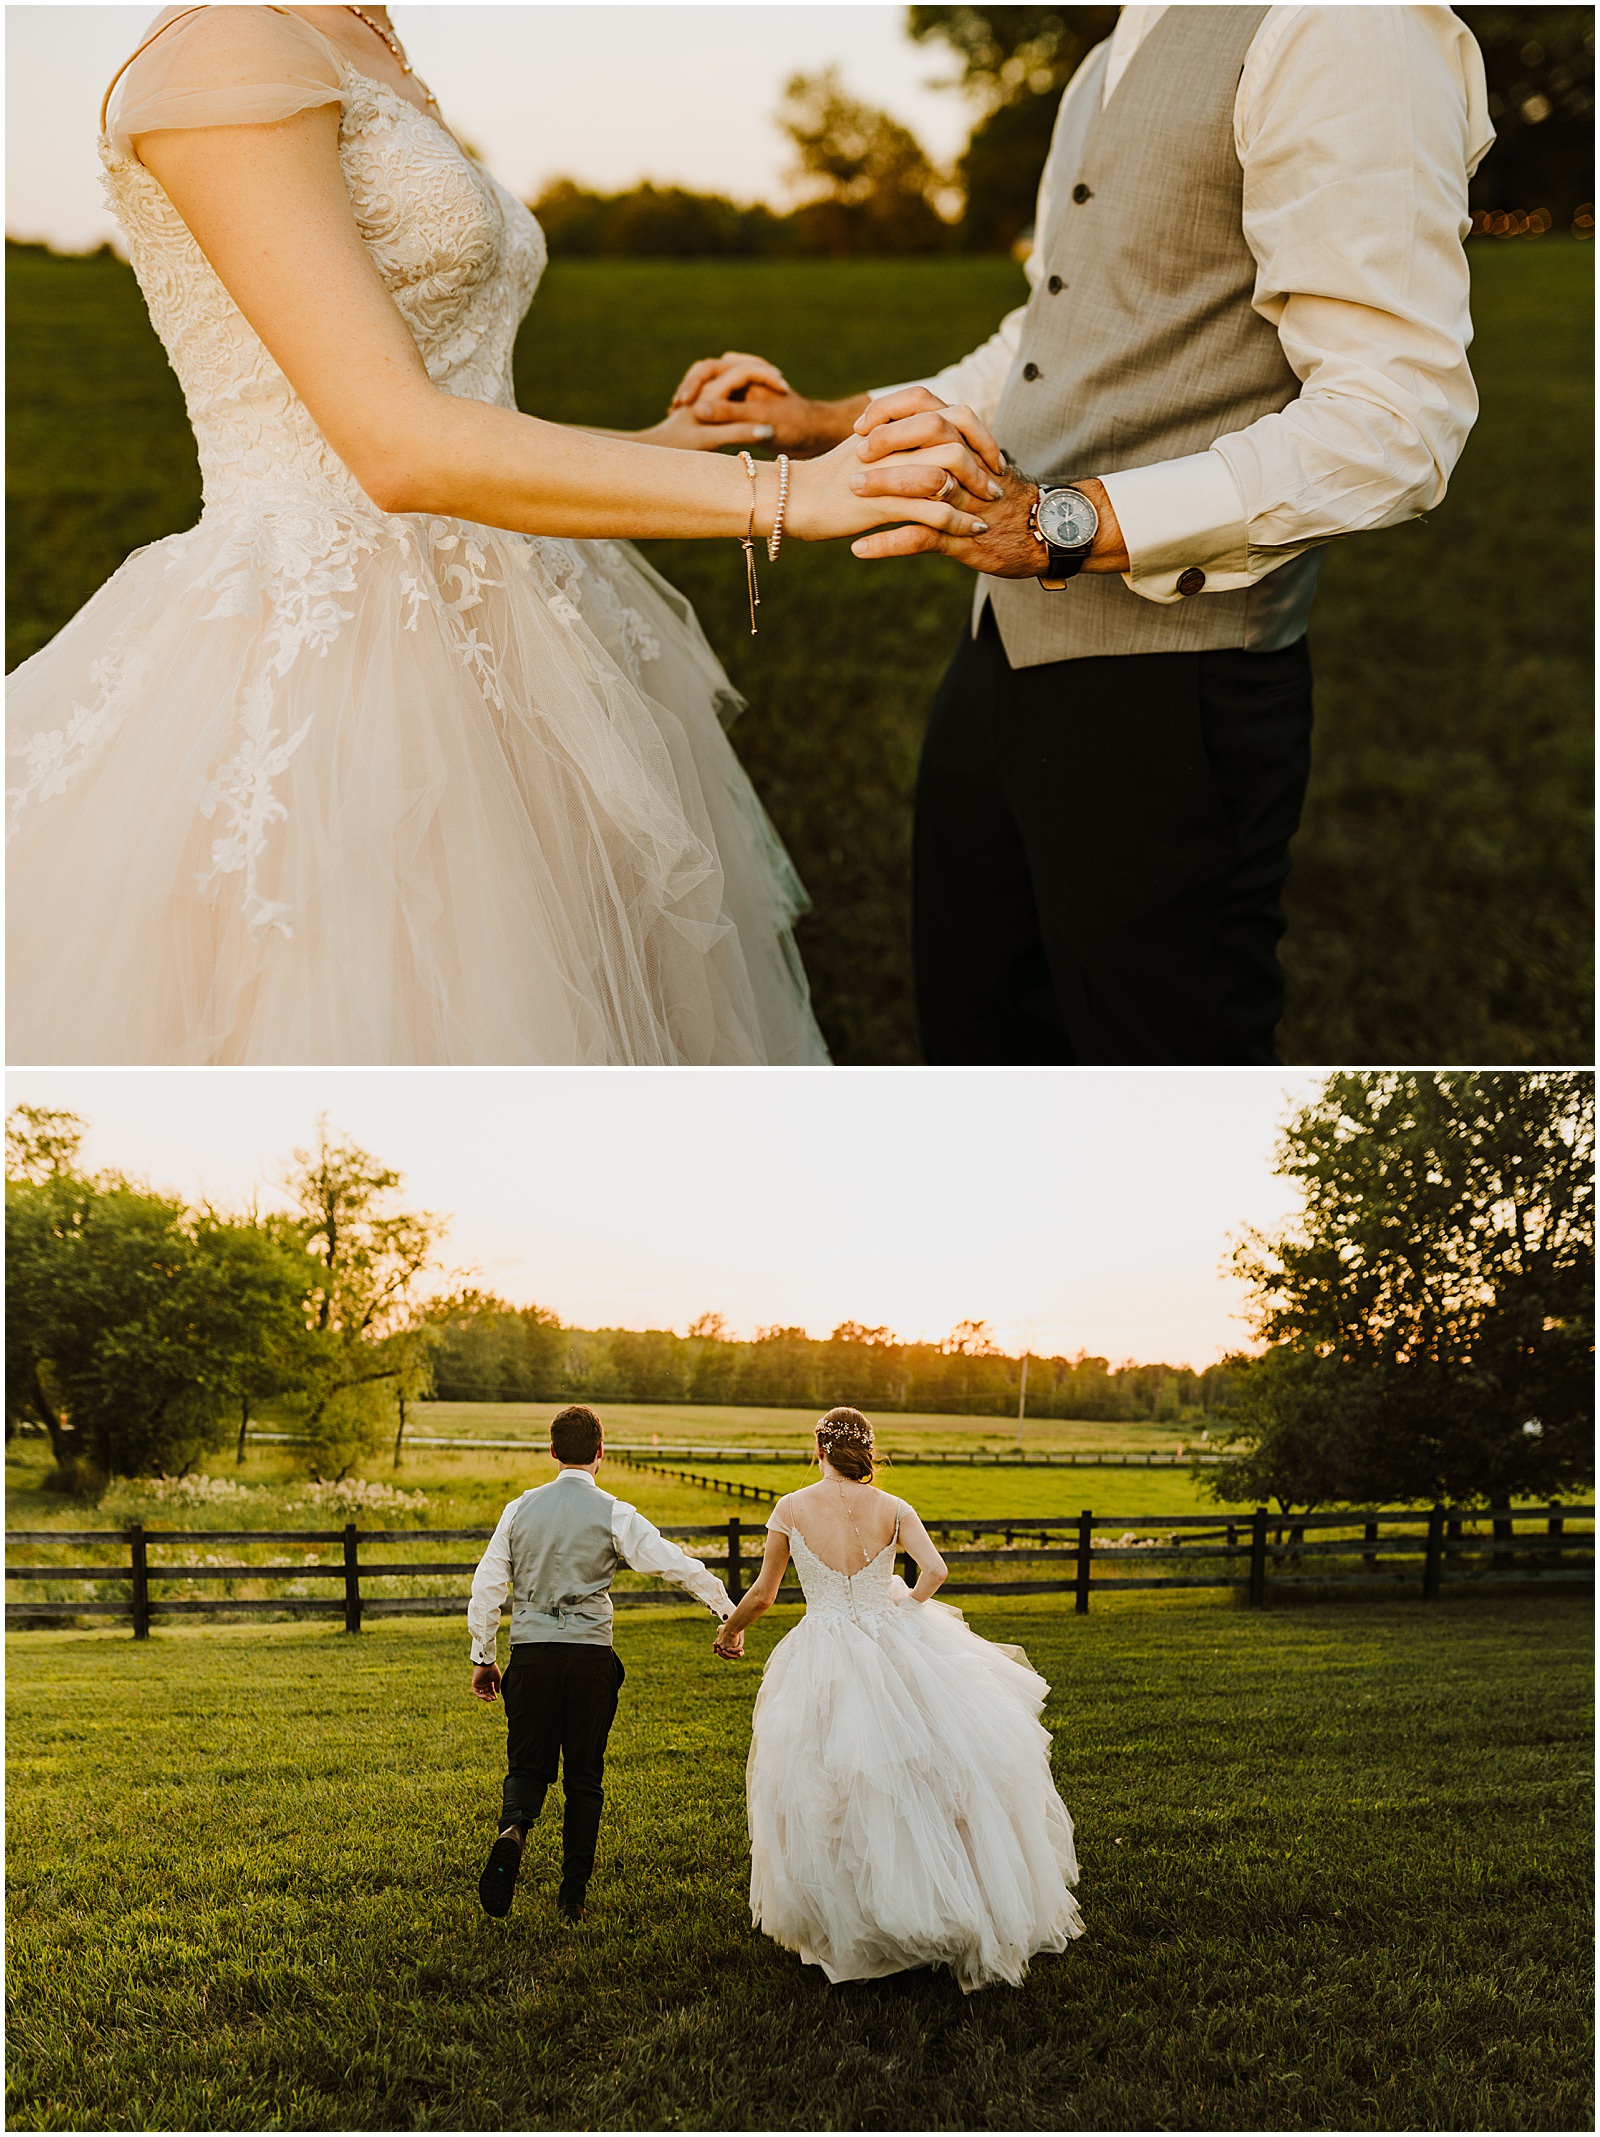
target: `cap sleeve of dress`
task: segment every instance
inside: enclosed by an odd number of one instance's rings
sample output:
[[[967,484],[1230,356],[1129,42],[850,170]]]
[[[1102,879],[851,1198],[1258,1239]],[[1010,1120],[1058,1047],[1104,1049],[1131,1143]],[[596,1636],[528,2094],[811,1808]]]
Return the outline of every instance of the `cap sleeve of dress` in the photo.
[[[766,1524],[768,1533],[780,1534],[787,1537],[791,1534],[791,1523],[789,1513],[789,1495],[785,1495],[774,1504]]]
[[[206,6],[147,33],[148,43],[113,87],[105,130],[113,148],[129,153],[133,136],[154,130],[272,123],[317,106],[343,101],[343,77],[337,54],[328,40],[294,15],[268,6]]]

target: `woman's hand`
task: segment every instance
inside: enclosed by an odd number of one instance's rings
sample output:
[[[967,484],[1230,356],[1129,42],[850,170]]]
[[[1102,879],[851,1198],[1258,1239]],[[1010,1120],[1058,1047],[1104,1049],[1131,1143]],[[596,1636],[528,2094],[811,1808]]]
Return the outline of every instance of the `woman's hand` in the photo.
[[[970,508],[987,491],[989,476],[962,439],[880,462],[872,477],[877,494],[864,494],[863,442],[852,435],[822,457],[793,465],[785,531],[812,542],[862,534],[878,527],[914,523],[951,539],[971,539],[987,532],[987,522]],[[887,472],[893,469],[893,497],[885,495]],[[759,522],[770,526],[770,505]]]
[[[744,1641],[742,1630],[728,1636],[725,1626],[718,1629],[713,1641],[713,1652],[722,1659],[731,1660],[743,1659]]]
[[[775,436],[774,425],[759,419],[751,412],[735,408],[724,415],[703,416],[693,407],[674,404],[666,417],[650,427],[638,431],[606,433],[644,444],[658,445],[693,451],[713,451],[721,448],[771,444]]]

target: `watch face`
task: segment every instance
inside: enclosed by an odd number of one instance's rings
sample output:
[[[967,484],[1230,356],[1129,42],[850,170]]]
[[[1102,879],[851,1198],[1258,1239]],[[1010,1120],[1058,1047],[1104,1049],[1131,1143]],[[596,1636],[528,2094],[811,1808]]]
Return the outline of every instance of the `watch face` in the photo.
[[[1093,539],[1098,527],[1098,516],[1091,501],[1078,490],[1066,488],[1043,491],[1038,509],[1038,525],[1047,542],[1053,546],[1073,549],[1086,547]]]

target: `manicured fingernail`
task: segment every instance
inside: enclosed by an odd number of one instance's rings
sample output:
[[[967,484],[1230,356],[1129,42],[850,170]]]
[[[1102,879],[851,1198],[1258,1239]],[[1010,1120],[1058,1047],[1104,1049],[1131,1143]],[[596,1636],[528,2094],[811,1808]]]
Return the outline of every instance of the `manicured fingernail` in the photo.
[[[988,487],[988,493],[992,500],[999,501],[1004,495],[1003,486],[997,482],[991,481]]]
[[[757,426],[756,433],[757,439],[761,441],[770,441],[775,435],[775,427],[770,425]]]
[[[988,523],[981,520],[977,520],[973,522],[973,533],[982,534],[989,532]]]

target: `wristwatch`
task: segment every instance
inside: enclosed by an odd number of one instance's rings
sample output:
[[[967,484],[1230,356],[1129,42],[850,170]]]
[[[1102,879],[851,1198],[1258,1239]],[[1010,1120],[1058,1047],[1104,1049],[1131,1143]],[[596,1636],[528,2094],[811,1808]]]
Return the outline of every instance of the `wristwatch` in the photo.
[[[1029,515],[1030,534],[1046,549],[1046,562],[1038,583],[1047,590],[1060,590],[1080,571],[1089,554],[1099,526],[1098,512],[1085,492],[1072,486],[1050,487],[1040,485]]]

